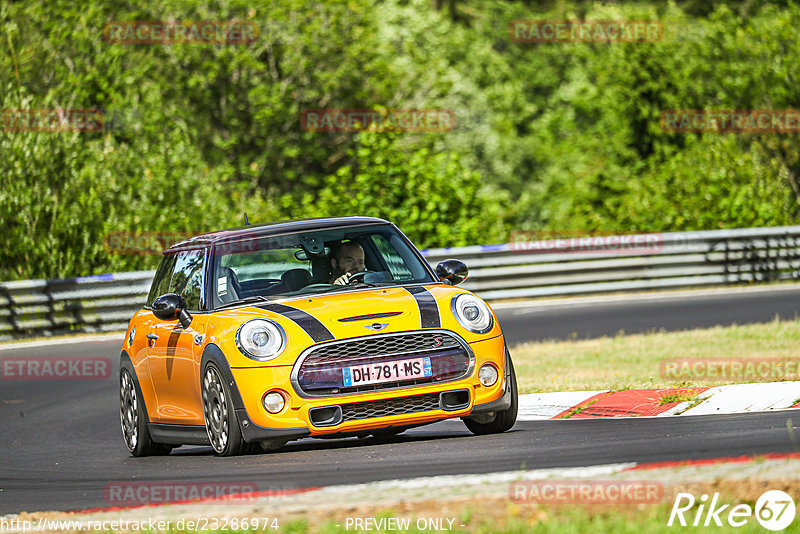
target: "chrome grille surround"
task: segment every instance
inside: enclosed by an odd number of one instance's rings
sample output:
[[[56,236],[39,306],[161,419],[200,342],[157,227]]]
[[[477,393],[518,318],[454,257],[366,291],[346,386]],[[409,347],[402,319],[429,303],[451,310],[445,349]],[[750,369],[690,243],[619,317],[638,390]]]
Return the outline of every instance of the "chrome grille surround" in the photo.
[[[468,344],[455,332],[439,329],[428,329],[424,330],[369,335],[361,337],[325,342],[308,348],[301,353],[294,365],[291,374],[291,382],[297,394],[304,398],[338,397],[371,391],[384,391],[410,388],[433,384],[441,384],[464,378],[472,374],[475,364],[475,356]],[[345,363],[349,366],[363,364],[372,361],[398,357],[419,357],[448,351],[462,351],[467,359],[467,369],[457,376],[449,377],[438,381],[433,377],[421,379],[356,386],[347,388],[345,392],[320,394],[304,390],[299,383],[299,375],[301,368],[308,363],[315,365],[330,363]],[[442,343],[434,348],[433,343],[436,337],[442,337]]]

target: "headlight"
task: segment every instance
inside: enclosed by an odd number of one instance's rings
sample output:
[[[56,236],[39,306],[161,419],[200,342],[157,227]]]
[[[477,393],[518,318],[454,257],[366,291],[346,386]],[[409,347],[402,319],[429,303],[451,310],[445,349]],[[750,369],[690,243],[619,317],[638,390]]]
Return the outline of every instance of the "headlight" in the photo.
[[[471,294],[463,293],[454,297],[451,302],[451,308],[456,318],[463,327],[475,333],[483,334],[489,331],[493,325],[493,318],[490,310],[487,304],[480,299]]]
[[[253,319],[244,323],[237,332],[236,339],[237,346],[244,355],[252,359],[260,361],[270,360],[280,355],[287,343],[286,334],[278,324],[270,320],[264,319]]]

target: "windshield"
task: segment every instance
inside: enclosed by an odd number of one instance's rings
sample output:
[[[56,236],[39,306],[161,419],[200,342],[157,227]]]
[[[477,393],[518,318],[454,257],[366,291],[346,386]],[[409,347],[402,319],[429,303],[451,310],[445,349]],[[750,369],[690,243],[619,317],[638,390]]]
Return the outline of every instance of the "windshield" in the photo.
[[[373,226],[308,232],[225,243],[218,243],[215,247],[211,287],[213,307],[217,308],[245,301],[267,300],[276,297],[326,293],[359,288],[430,282],[434,281],[427,268],[401,234],[392,225]]]

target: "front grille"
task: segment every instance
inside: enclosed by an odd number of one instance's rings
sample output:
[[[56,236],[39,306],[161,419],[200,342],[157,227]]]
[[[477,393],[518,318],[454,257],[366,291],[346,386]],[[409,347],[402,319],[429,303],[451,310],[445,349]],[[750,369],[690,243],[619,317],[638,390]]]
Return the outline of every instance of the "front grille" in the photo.
[[[454,334],[439,330],[401,334],[381,334],[348,340],[329,342],[308,349],[298,360],[292,374],[292,381],[299,394],[306,396],[324,396],[341,395],[450,381],[466,376],[472,369],[473,357],[466,344],[460,341]],[[431,376],[410,378],[381,383],[344,386],[343,370],[347,367],[361,365],[390,365],[401,360],[430,357]]]
[[[439,393],[420,395],[375,401],[346,404],[341,405],[342,411],[342,420],[345,422],[387,416],[409,414],[440,409],[439,400]]]
[[[398,355],[408,353],[415,353],[432,349],[440,350],[450,348],[460,347],[459,343],[452,335],[440,333],[425,333],[382,336],[375,336],[339,343],[327,343],[312,350],[304,361],[304,365],[314,365],[331,362],[339,362],[343,360],[353,361],[362,358],[367,358],[385,355]]]

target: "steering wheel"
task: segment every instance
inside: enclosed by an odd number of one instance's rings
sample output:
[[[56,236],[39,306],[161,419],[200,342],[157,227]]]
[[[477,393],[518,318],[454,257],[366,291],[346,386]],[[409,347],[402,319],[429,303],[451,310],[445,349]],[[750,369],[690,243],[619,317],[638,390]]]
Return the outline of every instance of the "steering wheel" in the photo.
[[[374,271],[369,270],[365,270],[352,274],[348,280],[347,285],[350,285],[356,283],[362,283],[366,274],[373,273]]]

